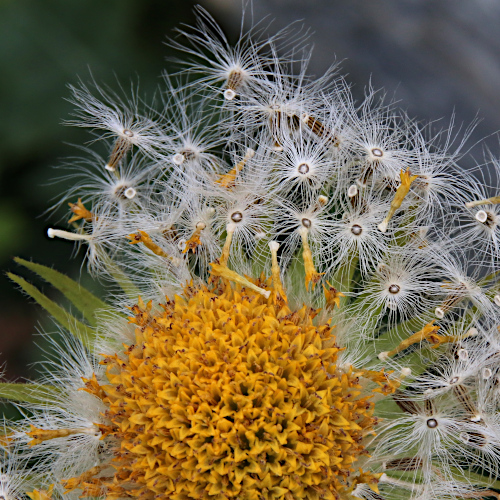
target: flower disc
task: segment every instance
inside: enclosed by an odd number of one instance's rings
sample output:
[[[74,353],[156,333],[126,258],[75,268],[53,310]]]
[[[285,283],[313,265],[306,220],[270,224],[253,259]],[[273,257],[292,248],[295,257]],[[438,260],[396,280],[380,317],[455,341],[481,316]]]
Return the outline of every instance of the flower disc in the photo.
[[[102,433],[116,442],[113,462],[115,478],[94,478],[108,497],[131,496],[144,498],[195,499],[220,499],[234,497],[247,500],[274,499],[336,499],[342,491],[352,491],[357,482],[377,482],[376,475],[364,474],[356,463],[366,452],[361,442],[376,420],[371,415],[373,404],[360,395],[359,373],[340,373],[336,365],[337,348],[330,324],[314,325],[315,310],[305,306],[294,312],[274,297],[266,298],[245,288],[220,285],[213,289],[187,287],[183,295],[167,301],[160,310],[153,309],[152,304],[134,306],[131,321],[136,324],[136,344],[127,348],[124,355],[106,358],[108,383],[93,390],[109,407],[106,416],[113,424],[102,428]]]

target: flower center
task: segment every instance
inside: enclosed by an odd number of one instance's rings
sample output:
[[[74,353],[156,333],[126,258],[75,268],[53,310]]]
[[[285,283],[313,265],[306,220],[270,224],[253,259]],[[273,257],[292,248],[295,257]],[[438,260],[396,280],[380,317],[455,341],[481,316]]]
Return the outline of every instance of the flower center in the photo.
[[[362,442],[375,424],[373,405],[359,380],[362,370],[338,370],[336,365],[338,349],[328,322],[315,327],[313,320],[318,311],[306,306],[297,311],[290,310],[287,305],[237,285],[224,284],[214,279],[214,288],[186,286],[184,294],[157,307],[140,302],[132,308],[136,339],[122,354],[106,357],[108,385],[92,385],[90,391],[107,405],[106,417],[111,425],[99,426],[104,438],[112,442],[114,477],[96,477],[92,481],[105,497],[117,496],[215,499],[237,498],[247,500],[262,498],[282,499],[334,498],[353,489],[360,478],[376,483],[379,475],[360,470],[357,461],[367,453]],[[389,383],[386,375],[377,372],[374,380],[382,387]],[[81,476],[88,483],[90,471]],[[261,287],[270,283],[259,281]],[[366,372],[369,378],[376,372]]]

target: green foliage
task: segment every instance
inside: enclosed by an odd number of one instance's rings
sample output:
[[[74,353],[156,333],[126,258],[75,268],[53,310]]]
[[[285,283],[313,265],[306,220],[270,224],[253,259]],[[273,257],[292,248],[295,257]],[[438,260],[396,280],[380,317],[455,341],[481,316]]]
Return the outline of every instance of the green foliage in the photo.
[[[42,403],[54,396],[54,393],[59,390],[54,387],[46,385],[27,383],[0,383],[0,398],[7,399],[13,401],[29,403]]]
[[[31,297],[49,313],[59,324],[81,341],[84,346],[91,348],[95,339],[95,332],[93,328],[83,323],[70,314],[63,308],[47,297],[34,286],[21,277],[11,273],[7,273],[8,277],[22,288],[23,291]]]
[[[15,262],[29,269],[44,279],[64,294],[64,295],[82,314],[91,326],[97,326],[96,313],[100,310],[109,310],[109,306],[90,292],[84,288],[78,283],[65,275],[53,269],[43,265],[35,263],[16,257]]]

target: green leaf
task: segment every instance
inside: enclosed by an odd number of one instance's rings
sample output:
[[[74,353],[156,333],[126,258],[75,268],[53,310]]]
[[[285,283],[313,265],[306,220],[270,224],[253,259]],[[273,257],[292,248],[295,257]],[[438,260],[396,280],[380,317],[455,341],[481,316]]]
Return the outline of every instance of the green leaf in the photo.
[[[95,338],[95,333],[92,328],[84,324],[70,314],[64,309],[47,297],[34,286],[22,278],[12,273],[7,273],[8,277],[17,284],[31,297],[48,312],[50,313],[57,322],[81,341],[84,346],[92,349],[93,341]]]
[[[56,387],[31,383],[0,383],[0,398],[7,399],[13,401],[32,403],[43,403],[52,398],[53,398],[54,394],[59,391]]]
[[[96,315],[96,311],[104,309],[109,309],[108,305],[83,287],[78,283],[65,275],[51,268],[16,257],[15,262],[27,268],[37,274],[65,295],[65,296],[83,315],[88,322],[93,326],[97,326]]]

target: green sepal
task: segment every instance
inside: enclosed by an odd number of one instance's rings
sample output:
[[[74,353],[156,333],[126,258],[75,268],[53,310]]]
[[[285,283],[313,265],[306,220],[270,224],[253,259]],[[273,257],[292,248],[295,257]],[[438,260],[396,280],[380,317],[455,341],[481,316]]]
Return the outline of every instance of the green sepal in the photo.
[[[77,319],[60,306],[47,297],[34,286],[21,277],[11,273],[7,273],[8,277],[17,284],[31,297],[40,305],[62,326],[82,342],[83,345],[91,350],[96,335],[94,330]]]
[[[98,298],[75,281],[63,274],[53,269],[46,266],[28,261],[18,257],[14,257],[15,262],[29,269],[44,279],[57,289],[79,310],[90,325],[97,326],[96,313],[98,310],[109,309],[109,306],[105,302]]]
[[[0,384],[0,398],[6,399],[13,401],[38,404],[36,403],[45,403],[54,397],[55,393],[59,392],[58,388],[51,386],[32,383],[12,383],[4,382]]]

